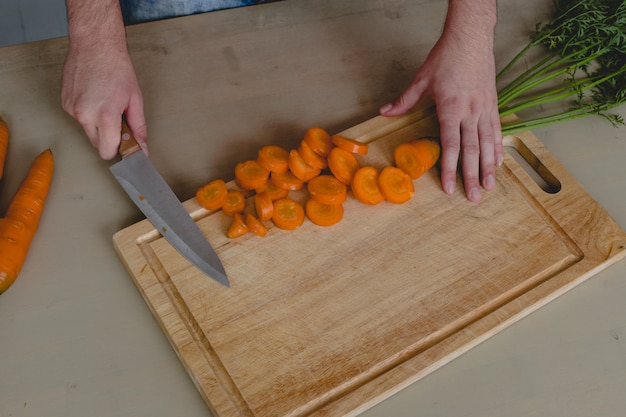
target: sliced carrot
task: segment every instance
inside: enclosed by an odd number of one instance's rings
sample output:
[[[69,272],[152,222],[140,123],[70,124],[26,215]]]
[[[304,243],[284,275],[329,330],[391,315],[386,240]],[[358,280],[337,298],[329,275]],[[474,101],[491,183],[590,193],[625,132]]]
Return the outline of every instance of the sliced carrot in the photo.
[[[238,190],[228,190],[226,200],[222,207],[223,213],[227,215],[232,216],[236,213],[243,213],[245,209],[246,205],[246,198],[242,192]]]
[[[264,168],[255,160],[249,160],[237,164],[235,170],[235,178],[238,185],[242,188],[248,190],[254,190],[264,185],[268,180],[270,173],[270,171]]]
[[[269,195],[272,201],[274,200],[288,196],[289,190],[282,188],[277,185],[272,181],[269,181],[264,185],[255,190],[257,194],[265,193]]]
[[[307,217],[315,224],[321,226],[330,226],[339,222],[343,217],[344,211],[343,204],[325,204],[309,198],[306,203],[305,208]]]
[[[351,189],[355,197],[362,203],[370,205],[375,205],[381,202],[385,199],[380,190],[378,183],[379,174],[376,168],[369,166],[364,166],[357,170],[353,177],[351,184]]]
[[[245,219],[245,223],[248,230],[253,232],[259,236],[264,237],[268,232],[267,227],[258,219],[254,216],[248,212]]]
[[[324,204],[341,204],[346,200],[347,192],[347,186],[332,175],[320,175],[310,181],[307,186],[307,189],[311,198],[312,199]]]
[[[283,198],[278,200],[274,201],[274,209],[272,217],[273,222],[278,228],[286,230],[293,230],[301,226],[304,221],[305,216],[304,209],[299,203],[292,199],[288,198]]]
[[[406,202],[411,199],[414,194],[414,185],[409,175],[400,168],[392,166],[387,166],[380,172],[378,180],[378,184],[381,192],[387,201],[397,204],[401,204]]]
[[[257,160],[260,165],[271,172],[285,172],[288,168],[288,159],[289,153],[282,147],[274,145],[263,146],[259,151]]]
[[[333,135],[331,138],[332,143],[338,147],[352,153],[363,155],[367,154],[368,150],[368,144],[352,139],[337,135]]]
[[[326,158],[321,156],[314,151],[307,143],[304,139],[300,144],[298,148],[298,152],[304,161],[309,165],[313,167],[321,169],[325,169],[328,166]]]
[[[227,231],[227,237],[232,238],[236,238],[244,235],[249,231],[247,226],[242,217],[241,213],[235,213],[232,221]]]
[[[313,167],[305,162],[300,155],[297,150],[294,149],[289,152],[289,170],[299,179],[304,182],[307,182],[321,173],[321,169]]]
[[[357,171],[360,165],[354,154],[337,147],[333,148],[328,157],[328,165],[330,170],[336,178],[344,184],[349,185],[355,172]]]
[[[323,129],[319,127],[310,127],[306,132],[303,139],[311,148],[315,152],[319,155],[323,157],[327,157],[334,146],[332,142],[329,134]]]
[[[401,144],[396,147],[394,151],[394,157],[395,165],[407,173],[413,180],[418,178],[435,165],[440,155],[440,146],[438,142],[429,138],[422,138]]]
[[[300,190],[303,186],[303,181],[298,178],[292,173],[288,171],[284,173],[271,173],[270,180],[279,187],[291,191]]]
[[[255,210],[257,217],[262,221],[266,221],[271,219],[274,210],[273,201],[267,193],[263,192],[254,196],[254,200]]]
[[[196,192],[196,198],[199,204],[204,208],[208,210],[216,210],[221,208],[226,201],[228,190],[225,182],[221,179],[216,179],[199,188]]]

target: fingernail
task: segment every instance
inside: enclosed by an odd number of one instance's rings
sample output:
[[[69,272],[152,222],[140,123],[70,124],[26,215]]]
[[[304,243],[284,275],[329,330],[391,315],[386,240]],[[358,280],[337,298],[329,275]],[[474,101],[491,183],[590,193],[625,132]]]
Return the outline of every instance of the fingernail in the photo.
[[[455,184],[451,182],[444,184],[444,192],[446,192],[448,194],[453,194],[455,189]]]
[[[496,166],[500,167],[503,163],[503,156],[501,155],[497,155],[496,158]]]
[[[495,186],[495,177],[491,174],[490,174],[485,178],[484,185],[485,188],[490,190],[491,189]]]
[[[473,188],[470,190],[469,199],[474,202],[478,202],[479,201],[481,197],[481,193],[479,189],[477,188]]]
[[[379,111],[382,113],[385,113],[389,111],[393,107],[391,103],[389,103],[380,107]]]

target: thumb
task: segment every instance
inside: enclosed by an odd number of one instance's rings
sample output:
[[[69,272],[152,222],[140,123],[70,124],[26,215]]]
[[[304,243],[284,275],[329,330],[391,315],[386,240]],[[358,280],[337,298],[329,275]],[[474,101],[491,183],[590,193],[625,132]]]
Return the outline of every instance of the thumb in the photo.
[[[425,89],[420,82],[413,82],[404,92],[393,101],[380,107],[379,111],[382,116],[397,116],[405,113],[413,107],[423,96]]]

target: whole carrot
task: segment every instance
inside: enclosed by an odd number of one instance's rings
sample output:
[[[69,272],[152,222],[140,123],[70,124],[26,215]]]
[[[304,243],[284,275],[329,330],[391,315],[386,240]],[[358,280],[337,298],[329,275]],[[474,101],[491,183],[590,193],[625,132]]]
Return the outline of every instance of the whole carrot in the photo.
[[[0,180],[3,176],[4,167],[9,139],[9,129],[7,124],[0,115]]]
[[[0,219],[0,294],[7,290],[16,279],[25,260],[31,242],[38,228],[39,221],[51,183],[54,167],[53,153],[48,149],[35,158],[23,182],[10,203],[5,217]]]

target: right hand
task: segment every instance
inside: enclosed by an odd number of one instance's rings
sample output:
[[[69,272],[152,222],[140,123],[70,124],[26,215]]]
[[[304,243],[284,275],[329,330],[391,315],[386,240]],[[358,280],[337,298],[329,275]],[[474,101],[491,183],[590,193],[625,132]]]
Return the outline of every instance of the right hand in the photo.
[[[116,156],[120,143],[122,114],[125,114],[128,124],[141,147],[147,154],[147,130],[143,107],[143,99],[129,54],[126,50],[101,49],[97,50],[74,50],[70,48],[63,70],[61,97],[63,109],[80,123],[92,144],[98,151],[102,159],[109,160]]]

